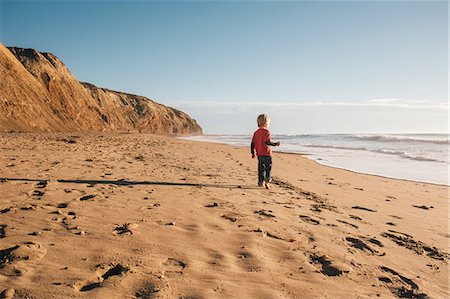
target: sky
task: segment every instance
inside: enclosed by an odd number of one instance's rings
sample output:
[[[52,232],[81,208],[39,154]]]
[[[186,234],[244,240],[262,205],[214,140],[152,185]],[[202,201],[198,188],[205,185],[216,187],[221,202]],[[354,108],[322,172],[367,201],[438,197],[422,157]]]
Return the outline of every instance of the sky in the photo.
[[[271,115],[271,132],[288,134],[317,133],[448,133],[448,19],[449,9],[447,1],[84,1],[15,1],[0,0],[0,40],[4,45],[38,49],[42,52],[51,52],[61,59],[78,80],[92,83],[98,86],[145,96],[163,104],[183,110],[197,120],[207,134],[248,134],[256,130],[256,118],[261,112]]]

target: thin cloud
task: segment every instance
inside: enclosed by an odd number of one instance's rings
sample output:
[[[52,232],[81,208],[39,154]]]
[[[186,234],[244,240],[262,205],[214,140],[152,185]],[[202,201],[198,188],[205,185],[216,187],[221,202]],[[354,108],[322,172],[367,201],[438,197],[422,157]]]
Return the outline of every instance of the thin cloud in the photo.
[[[272,109],[290,109],[294,110],[306,107],[374,107],[397,108],[420,109],[426,109],[449,110],[449,104],[445,102],[430,101],[424,100],[408,100],[390,98],[386,99],[375,99],[359,102],[347,102],[343,101],[335,102],[320,101],[314,102],[297,103],[257,102],[252,101],[232,102],[197,101],[183,101],[173,102],[172,105],[185,108],[183,109],[217,109],[229,111],[230,110],[236,110],[259,109],[263,108]]]

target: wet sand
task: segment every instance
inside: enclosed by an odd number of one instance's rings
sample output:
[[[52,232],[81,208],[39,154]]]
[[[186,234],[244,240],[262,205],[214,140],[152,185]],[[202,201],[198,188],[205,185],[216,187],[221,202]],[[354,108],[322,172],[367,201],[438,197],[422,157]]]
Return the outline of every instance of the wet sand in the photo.
[[[320,165],[299,155],[274,153],[272,190],[257,187],[256,160],[251,159],[249,149],[142,134],[11,134],[0,134],[0,290],[5,297],[22,298],[407,298],[445,298],[449,297],[448,268],[449,256],[448,205],[449,187],[366,175]]]

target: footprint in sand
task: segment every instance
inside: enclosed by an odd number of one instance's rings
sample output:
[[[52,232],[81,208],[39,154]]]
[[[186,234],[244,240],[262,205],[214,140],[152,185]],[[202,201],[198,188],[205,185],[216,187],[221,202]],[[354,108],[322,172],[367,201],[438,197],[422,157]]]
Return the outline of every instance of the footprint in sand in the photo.
[[[52,220],[58,223],[64,228],[67,230],[72,232],[78,235],[85,235],[86,232],[82,230],[80,226],[72,226],[72,224],[71,220],[73,220],[77,219],[76,213],[72,211],[70,211],[67,213],[60,210],[59,210],[54,211],[49,213],[52,214],[60,215],[62,216],[57,216],[52,218]]]
[[[7,265],[16,261],[25,260],[41,259],[47,252],[45,248],[41,245],[36,243],[30,242],[26,242],[21,244],[20,244],[0,251],[0,267]]]
[[[215,202],[205,205],[205,207],[212,208],[218,207],[221,205],[219,203]]]
[[[358,226],[354,224],[350,223],[346,221],[337,219],[337,221],[346,225],[354,228],[358,228]]]
[[[300,219],[307,223],[315,225],[319,225],[320,223],[320,221],[312,218],[308,216],[304,215],[299,215]]]
[[[320,203],[312,204],[310,209],[311,211],[319,213],[323,211],[321,210],[327,210],[336,213],[340,213],[337,208],[336,206],[326,203],[322,202]]]
[[[68,203],[61,203],[57,205],[57,208],[67,208],[68,207]]]
[[[8,288],[6,289],[0,293],[0,298],[9,299],[13,299],[15,292],[15,290],[11,288]]]
[[[362,221],[363,219],[361,217],[354,215],[349,215],[350,218],[356,220]]]
[[[379,247],[384,247],[384,245],[378,240],[374,238],[367,238],[367,241],[378,246]]]
[[[37,210],[37,205],[33,204],[30,204],[26,205],[22,207],[20,207],[20,210]]]
[[[253,213],[259,214],[259,215],[271,218],[275,218],[275,215],[271,214],[272,212],[273,214],[272,210],[267,210],[261,209],[263,210],[256,211]]]
[[[169,276],[173,275],[181,275],[183,274],[183,270],[187,267],[187,263],[181,260],[174,258],[168,258],[163,264],[164,268],[165,266],[164,275],[171,277]]]
[[[369,252],[373,255],[384,256],[385,254],[384,252],[382,253],[374,249],[363,241],[359,239],[351,237],[345,237],[346,241],[353,247],[364,252]],[[378,245],[377,240],[373,239],[370,240],[372,240],[371,243]]]
[[[40,181],[36,184],[36,188],[40,188],[41,189],[46,187],[48,183],[46,180],[42,180],[44,181]]]
[[[450,259],[450,254],[447,253],[433,246],[428,245],[420,241],[414,240],[412,236],[404,233],[398,232],[391,230],[388,232],[381,234],[384,237],[389,239],[394,242],[398,245],[406,248],[410,250],[419,255],[425,254],[430,257],[437,260],[446,261]]]
[[[21,261],[25,261],[38,260],[46,255],[47,251],[41,244],[30,242],[27,242],[8,248],[0,250],[0,274],[8,276],[20,276],[24,272],[26,272],[26,267],[23,271],[15,267],[16,263],[20,264]]]
[[[91,195],[87,195],[83,196],[80,198],[79,199],[80,201],[84,201],[92,199],[96,197],[96,195],[92,194]]]
[[[223,266],[225,258],[226,257],[217,251],[213,251],[208,255],[210,256],[210,260],[208,262],[211,266],[216,267],[218,267]]]
[[[227,214],[223,214],[221,217],[228,220],[232,222],[236,222],[237,220],[237,216],[241,216],[235,213],[229,213]]]
[[[263,236],[267,236],[267,237],[291,243],[296,241],[292,238],[285,238],[272,233],[267,231],[265,232],[263,232],[259,229],[254,231],[261,231],[263,234]]]
[[[180,227],[188,231],[194,232],[198,232],[200,228],[200,226],[199,225],[194,223],[195,224],[184,224],[180,225]]]
[[[45,193],[44,191],[36,190],[32,190],[27,194],[31,197],[37,197],[35,198],[40,199]]]
[[[428,210],[433,208],[435,207],[431,206],[428,207],[424,205],[419,205],[421,206],[417,205],[412,205],[413,207],[421,209]]]
[[[143,299],[148,299],[155,298],[155,294],[158,293],[160,293],[161,289],[161,288],[156,285],[155,283],[151,282],[145,282],[136,290],[134,295],[136,298]]]
[[[344,265],[338,264],[339,263],[334,263],[328,256],[324,255],[320,256],[319,255],[311,254],[309,262],[313,265],[320,265],[322,269],[319,271],[323,274],[327,276],[340,276],[346,273],[350,272],[350,268]]]
[[[239,251],[237,255],[238,261],[239,266],[243,269],[248,272],[259,272],[261,271],[261,267],[259,262],[255,256],[250,252],[244,248],[241,248],[243,249]]]
[[[10,212],[12,207],[6,207],[8,208],[4,208],[0,210],[0,213],[3,214]]]
[[[380,268],[383,272],[387,273],[390,277],[385,276],[381,276],[377,279],[385,284],[392,293],[400,298],[412,298],[423,299],[428,298],[427,294],[419,292],[419,286],[412,280],[400,274],[396,271],[384,266],[380,266]]]
[[[353,206],[352,209],[357,209],[371,212],[375,212],[377,211],[369,208],[368,208],[360,206]]]
[[[28,194],[30,197],[34,197],[38,199],[39,199],[45,194],[45,190],[37,190],[40,189],[45,189],[47,185],[47,181],[43,180],[45,181],[40,181],[34,185],[38,189],[34,189],[28,192]]]
[[[91,291],[96,288],[101,287],[106,280],[113,276],[121,276],[130,270],[128,267],[126,267],[119,263],[120,264],[110,264],[109,266],[105,267],[102,265],[95,266],[100,269],[96,271],[98,275],[95,279],[75,283],[74,288],[81,292]]]

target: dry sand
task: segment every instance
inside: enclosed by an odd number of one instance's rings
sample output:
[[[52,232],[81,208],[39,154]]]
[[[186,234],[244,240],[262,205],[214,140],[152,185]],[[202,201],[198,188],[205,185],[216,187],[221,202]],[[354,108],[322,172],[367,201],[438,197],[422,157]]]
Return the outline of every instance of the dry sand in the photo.
[[[62,135],[54,134],[1,134],[0,140],[0,290],[17,298],[376,298],[447,298],[449,294],[448,273],[448,218],[448,187],[359,174],[320,165],[299,155],[275,153],[272,190],[256,187],[256,160],[251,159],[249,149],[180,140],[173,138],[139,134]]]

